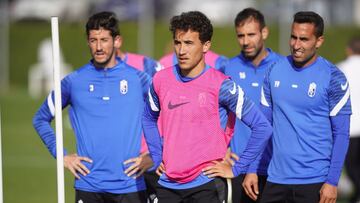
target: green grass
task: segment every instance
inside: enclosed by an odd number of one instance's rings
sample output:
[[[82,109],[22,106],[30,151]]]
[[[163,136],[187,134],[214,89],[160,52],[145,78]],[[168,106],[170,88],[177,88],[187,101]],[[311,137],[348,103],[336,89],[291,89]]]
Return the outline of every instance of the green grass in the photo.
[[[10,93],[1,96],[0,105],[1,103],[2,123],[3,161],[4,189],[4,202],[18,203],[27,202],[57,202],[56,170],[56,161],[50,155],[33,129],[31,123],[33,114],[34,114],[41,102],[30,99],[25,91],[20,89],[13,89]],[[74,202],[74,192],[72,188],[72,184],[73,180],[70,174],[66,171],[66,202]],[[73,152],[74,148],[71,143],[73,143],[74,139],[71,131],[64,129],[64,144]]]
[[[2,117],[2,134],[4,186],[4,202],[15,203],[30,203],[57,202],[56,177],[56,161],[51,156],[33,129],[31,122],[32,117],[43,100],[31,100],[26,92],[27,82],[27,74],[29,66],[37,61],[37,46],[42,39],[50,36],[50,23],[19,23],[10,25],[10,72],[11,88],[9,92],[0,94],[0,101]],[[60,42],[66,62],[78,67],[88,62],[90,56],[86,43],[83,26],[78,24],[60,24]],[[350,36],[360,32],[360,28],[342,27],[327,29],[325,43],[319,53],[335,63],[345,58],[344,50],[346,42]],[[239,51],[233,28],[229,27],[219,27],[215,28],[212,45],[212,49],[227,56],[235,56]],[[164,50],[171,37],[166,24],[160,23],[156,25],[154,42],[155,48],[154,59],[162,56]],[[136,52],[137,46],[137,26],[133,23],[122,23],[121,30],[124,40],[124,50]],[[73,177],[66,170],[66,202],[74,202]],[[278,38],[277,27],[271,27],[271,33],[266,45],[278,52]],[[73,133],[68,129],[64,130],[64,143],[70,152],[74,152],[74,140]]]

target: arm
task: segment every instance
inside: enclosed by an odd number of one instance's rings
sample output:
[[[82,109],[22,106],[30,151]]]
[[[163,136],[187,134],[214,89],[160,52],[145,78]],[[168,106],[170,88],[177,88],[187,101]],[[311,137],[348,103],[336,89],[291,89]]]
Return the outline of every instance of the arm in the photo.
[[[54,92],[51,92],[35,114],[32,121],[33,122],[33,126],[53,157],[56,158],[56,140],[55,133],[52,127],[51,128],[51,123],[55,115]],[[65,108],[69,103],[70,93],[69,95],[70,89],[70,82],[67,76],[61,83],[61,88],[62,96],[61,94],[62,102],[62,108]],[[64,148],[64,155],[68,154]]]
[[[351,112],[350,93],[347,79],[342,72],[334,68],[331,73],[331,77],[328,90],[328,94],[330,110],[330,115],[331,127],[333,139],[333,144],[332,153],[330,161],[330,165],[327,179],[322,187],[320,191],[320,202],[336,202],[337,196],[337,186],[340,176],[349,143],[349,136],[350,118]]]
[[[342,169],[349,143],[349,139],[350,115],[339,115],[331,117],[331,121],[333,136],[333,146],[328,177],[320,191],[320,202],[336,202],[337,196],[337,186],[341,173]]]
[[[268,71],[265,75],[263,86],[261,90],[261,94],[260,107],[259,107],[262,112],[270,123],[271,125],[273,120],[272,109],[272,104],[269,77],[270,71]],[[247,172],[248,173],[256,173],[262,157],[262,155],[259,155],[256,159],[250,166]],[[268,153],[272,152],[272,144],[271,139],[270,139],[267,144],[267,149],[262,153]]]
[[[41,106],[33,118],[33,125],[35,129],[53,157],[56,158],[56,139],[54,131],[51,126],[51,122],[54,117],[55,108],[54,103],[54,94],[52,91],[49,95],[45,101]],[[82,173],[80,174],[85,175],[91,172],[80,162],[83,161],[91,162],[93,161],[86,157],[81,157],[76,154],[70,154],[69,156],[64,148],[64,166],[69,169],[74,176],[79,179],[80,178],[77,172]],[[62,108],[65,108],[70,102],[70,85],[71,85],[69,77],[64,78],[61,83],[62,97]]]
[[[149,153],[145,138],[143,132],[141,135],[141,146],[140,155],[136,157],[131,158],[123,162],[124,165],[132,164],[128,166],[124,172],[126,174],[130,177],[136,178],[140,177],[143,173],[153,166],[153,163]],[[139,71],[138,74],[141,84],[144,102],[146,103],[147,94],[149,87],[151,83],[151,77],[147,74],[143,72]]]
[[[265,117],[255,105],[249,112],[242,117],[242,121],[252,129],[252,133],[250,137],[247,145],[244,151],[240,157],[240,160],[235,162],[235,164],[232,169],[235,177],[241,173],[245,173],[250,165],[256,158],[259,154],[263,152],[267,143],[270,138],[272,131],[271,125],[270,124]]]
[[[162,161],[162,143],[159,131],[157,124],[157,122],[159,115],[160,107],[157,95],[156,94],[153,85],[151,85],[149,89],[148,96],[148,98],[145,105],[145,109],[143,115],[142,124],[145,137],[151,157],[153,161],[154,165],[149,169],[150,171],[154,170],[159,166]]]
[[[217,166],[212,166],[205,168],[205,174],[211,174],[210,177],[219,176],[226,178],[231,178],[240,174],[241,173],[246,171],[252,161],[254,161],[258,154],[264,150],[266,143],[270,137],[272,129],[269,123],[265,117],[260,111],[253,103],[253,102],[246,98],[241,88],[234,83],[233,81],[229,80],[225,80],[221,88],[220,92],[221,104],[225,105],[228,109],[236,114],[236,117],[240,119],[253,130],[247,146],[239,161],[236,161],[233,167],[229,169],[230,165],[221,164]]]

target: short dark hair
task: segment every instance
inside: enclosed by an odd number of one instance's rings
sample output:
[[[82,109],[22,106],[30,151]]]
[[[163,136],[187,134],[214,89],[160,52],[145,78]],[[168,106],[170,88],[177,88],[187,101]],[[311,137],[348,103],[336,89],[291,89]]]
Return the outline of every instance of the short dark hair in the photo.
[[[260,11],[253,8],[247,8],[245,9],[244,9],[238,13],[234,21],[235,27],[236,27],[243,23],[248,19],[251,18],[258,22],[260,26],[260,29],[262,29],[266,26],[265,24],[265,20],[264,16]]]
[[[213,27],[209,19],[202,13],[198,11],[191,11],[187,12],[184,12],[179,15],[172,17],[172,18],[170,22],[170,28],[169,28],[173,35],[173,38],[175,38],[175,34],[176,30],[180,30],[185,31],[191,30],[199,33],[199,38],[202,43],[204,43],[211,40],[213,32]]]
[[[322,17],[318,14],[312,11],[300,11],[295,14],[294,17],[293,23],[309,23],[314,24],[315,28],[315,36],[318,37],[323,36],[324,30],[324,22]]]
[[[119,31],[118,21],[115,13],[106,11],[105,11],[94,14],[90,17],[86,25],[86,32],[87,36],[89,36],[90,30],[98,30],[102,28],[103,29],[108,30],[111,32],[111,36],[114,38],[115,36],[120,35],[120,29]]]
[[[360,36],[358,36],[351,38],[351,39],[348,44],[348,46],[354,54],[360,54]]]

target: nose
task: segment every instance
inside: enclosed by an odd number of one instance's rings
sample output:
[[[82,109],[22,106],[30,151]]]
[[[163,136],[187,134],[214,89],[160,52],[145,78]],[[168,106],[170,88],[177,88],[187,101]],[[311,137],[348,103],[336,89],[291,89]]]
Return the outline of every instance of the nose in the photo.
[[[186,46],[185,46],[182,44],[180,44],[179,47],[179,55],[184,55],[186,52]]]
[[[249,43],[248,37],[246,36],[245,35],[242,39],[243,46],[247,46]]]
[[[292,46],[294,49],[299,49],[300,47],[300,40],[298,39],[293,39],[291,40]]]
[[[98,41],[96,44],[96,49],[99,50],[97,51],[102,50],[102,46],[101,41]]]

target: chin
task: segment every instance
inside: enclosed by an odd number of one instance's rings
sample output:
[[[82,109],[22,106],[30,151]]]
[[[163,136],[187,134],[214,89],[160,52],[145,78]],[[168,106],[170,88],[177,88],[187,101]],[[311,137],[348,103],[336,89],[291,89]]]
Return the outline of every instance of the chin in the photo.
[[[178,64],[180,69],[185,70],[190,69],[190,67],[184,64],[182,65],[183,64]]]

